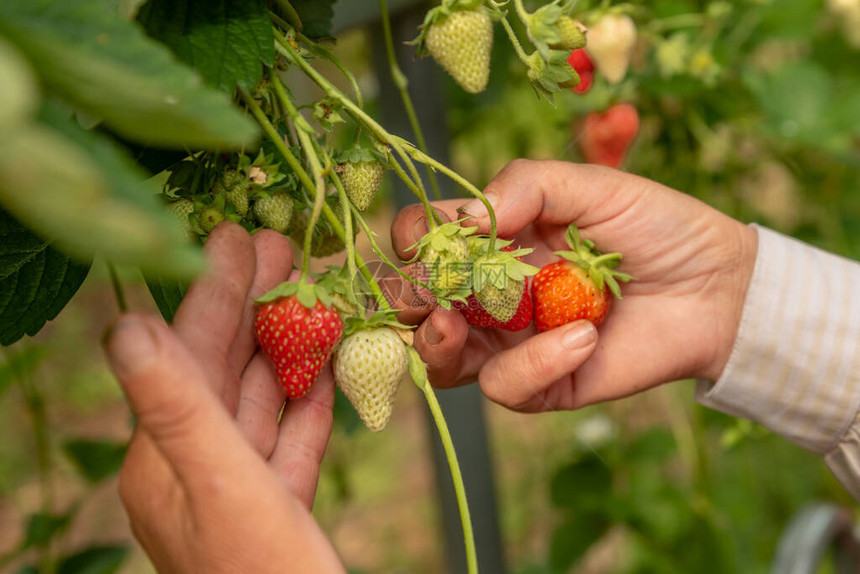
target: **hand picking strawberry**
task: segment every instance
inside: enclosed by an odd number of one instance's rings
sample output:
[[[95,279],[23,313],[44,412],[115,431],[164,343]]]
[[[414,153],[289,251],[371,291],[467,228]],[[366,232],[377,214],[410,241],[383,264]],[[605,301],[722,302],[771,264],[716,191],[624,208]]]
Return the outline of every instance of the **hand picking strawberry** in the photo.
[[[516,160],[499,173],[484,191],[496,214],[498,236],[534,250],[523,257],[523,262],[543,268],[531,281],[535,308],[534,325],[513,333],[499,328],[477,328],[469,314],[402,300],[404,322],[419,323],[414,343],[428,367],[432,383],[444,387],[478,381],[483,392],[492,400],[521,411],[570,409],[625,396],[682,377],[717,378],[727,361],[737,329],[755,254],[755,231],[690,197],[643,178],[601,166],[551,161]],[[451,220],[469,213],[468,224],[477,228],[473,236],[490,232],[489,217],[481,202],[463,204],[461,199],[433,204]],[[414,241],[410,234],[422,210],[414,206],[403,210],[391,227],[394,248],[403,256]],[[628,274],[636,279],[623,286],[623,300],[615,302],[607,316],[608,304]],[[601,255],[594,250],[594,244],[613,252]]]

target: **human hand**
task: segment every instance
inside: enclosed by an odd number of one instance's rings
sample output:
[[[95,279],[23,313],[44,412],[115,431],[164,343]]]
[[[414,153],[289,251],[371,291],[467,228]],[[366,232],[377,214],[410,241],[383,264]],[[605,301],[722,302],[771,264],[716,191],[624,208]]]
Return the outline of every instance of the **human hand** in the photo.
[[[510,408],[525,411],[572,409],[633,394],[672,380],[693,377],[717,380],[732,349],[755,259],[757,238],[755,231],[691,197],[643,178],[603,167],[562,162],[517,160],[508,165],[484,190],[496,213],[498,235],[535,250],[524,261],[540,267],[558,259],[552,252],[567,249],[563,235],[571,222],[602,251],[623,253],[621,269],[636,280],[621,287],[624,299],[616,303],[598,332],[585,320],[538,334],[533,327],[516,333],[470,328],[460,313],[425,304],[430,295],[394,278],[385,282],[405,322],[420,323],[414,345],[427,364],[433,386],[448,387],[475,381],[476,376],[484,393],[491,399]],[[412,206],[402,210],[391,227],[394,250],[405,260],[412,256],[408,249],[427,229],[421,206]],[[480,233],[489,233],[489,218],[479,201],[450,200],[434,204],[444,218],[451,220],[473,215],[466,225],[478,225]]]
[[[212,271],[191,286],[170,327],[155,317],[129,313],[119,318],[107,333],[104,345],[111,367],[121,384],[138,420],[119,479],[120,496],[129,515],[133,531],[159,572],[190,572],[223,573],[344,572],[333,549],[310,514],[321,462],[331,429],[335,381],[327,368],[304,399],[289,402],[278,420],[286,399],[270,362],[256,345],[253,329],[254,299],[288,278],[294,259],[287,239],[277,233],[263,230],[251,237],[238,225],[221,224],[210,236],[205,247]]]

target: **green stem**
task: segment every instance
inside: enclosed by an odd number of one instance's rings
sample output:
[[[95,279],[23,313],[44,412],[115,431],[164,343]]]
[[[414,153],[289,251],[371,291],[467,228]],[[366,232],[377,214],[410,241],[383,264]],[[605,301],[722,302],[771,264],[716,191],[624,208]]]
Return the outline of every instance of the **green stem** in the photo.
[[[492,206],[485,196],[479,189],[466,179],[456,172],[423,152],[415,148],[407,147],[417,161],[443,173],[481,201],[487,210],[490,221],[490,239],[488,247],[488,253],[492,253],[494,249],[494,245],[497,233],[497,225],[495,212]]]
[[[462,476],[452,439],[445,419],[431,384],[425,383],[421,387],[437,427],[450,469],[463,528],[468,573],[478,573],[477,559],[472,524]]]
[[[245,103],[251,111],[266,135],[296,174],[301,184],[310,192],[314,191],[315,185],[302,165],[287,147],[277,131],[250,95],[244,91],[239,92]],[[388,302],[372,275],[367,268],[363,258],[355,252],[355,263],[367,281],[380,307],[390,309]],[[329,206],[323,201],[322,214],[330,224],[338,237],[345,241],[345,231],[343,226]]]
[[[518,57],[526,66],[531,67],[528,56],[523,49],[521,44],[514,31],[505,17],[501,17],[501,22],[513,46]]]
[[[298,37],[309,49],[312,53],[329,61],[342,73],[350,84],[356,96],[357,105],[363,109],[363,99],[358,82],[355,77],[332,52],[326,49],[309,39],[298,31],[297,33]]]
[[[421,178],[410,158],[393,136],[367,114],[306,62],[296,51],[280,34],[276,32],[276,38],[285,55],[295,64],[330,97],[340,102],[349,113],[359,122],[365,125],[380,140],[391,146],[403,160],[406,165],[411,177],[406,176],[396,162],[392,161],[392,165],[398,174],[414,192],[424,206],[427,216],[428,224],[432,229],[436,227],[439,217],[428,201]]]
[[[392,79],[399,92],[419,149],[426,154],[428,150],[421,126],[416,114],[412,100],[408,90],[408,81],[397,63],[390,22],[390,18],[387,6],[387,0],[380,0],[380,6],[387,56]],[[426,170],[432,191],[436,200],[442,200],[441,191],[434,171],[428,166]]]
[[[355,236],[353,230],[353,219],[351,211],[351,203],[339,177],[333,169],[329,176],[337,191],[341,205],[344,224],[344,236],[343,238],[347,253],[346,262],[351,276],[355,278],[358,274],[355,261]],[[353,288],[353,283],[350,282],[349,293],[353,303],[358,303]]]
[[[528,22],[530,14],[526,10],[521,0],[514,0],[514,4],[518,17],[522,20],[525,25],[528,25]]]
[[[322,211],[322,206],[325,201],[325,186],[322,166],[315,152],[313,144],[305,129],[300,125],[305,122],[295,105],[287,94],[280,80],[275,73],[271,73],[271,83],[280,102],[284,105],[285,109],[295,128],[296,134],[310,166],[314,179],[314,186],[313,191],[314,203],[309,223],[305,233],[303,248],[303,263],[299,282],[306,282],[310,268],[310,255],[312,243],[313,231]]]
[[[125,295],[124,290],[115,267],[112,263],[108,262],[107,265],[110,278],[114,293],[120,313],[126,313],[128,310],[127,301]]]

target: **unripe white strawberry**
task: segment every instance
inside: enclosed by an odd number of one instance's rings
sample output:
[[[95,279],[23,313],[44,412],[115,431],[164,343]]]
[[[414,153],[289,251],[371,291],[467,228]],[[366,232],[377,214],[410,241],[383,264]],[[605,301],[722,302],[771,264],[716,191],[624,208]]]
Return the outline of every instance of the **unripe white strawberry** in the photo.
[[[442,14],[430,24],[426,34],[425,45],[428,52],[453,78],[465,91],[475,94],[483,91],[488,84],[493,37],[493,27],[491,18],[487,10],[481,5],[475,9],[457,10],[447,15]]]
[[[289,194],[282,192],[278,193],[274,193],[266,197],[261,197],[255,200],[253,210],[258,221],[262,226],[284,234],[289,228],[293,212],[293,201]]]
[[[401,381],[408,370],[408,359],[406,347],[400,336],[390,327],[385,326],[358,331],[344,338],[334,352],[334,372],[337,383],[356,410],[368,429],[375,432],[382,430],[391,418],[393,404]]]
[[[628,68],[637,35],[635,24],[632,19],[626,15],[609,14],[604,16],[588,29],[588,43],[586,49],[593,60],[599,73],[603,75],[609,83],[616,84],[623,80]]]

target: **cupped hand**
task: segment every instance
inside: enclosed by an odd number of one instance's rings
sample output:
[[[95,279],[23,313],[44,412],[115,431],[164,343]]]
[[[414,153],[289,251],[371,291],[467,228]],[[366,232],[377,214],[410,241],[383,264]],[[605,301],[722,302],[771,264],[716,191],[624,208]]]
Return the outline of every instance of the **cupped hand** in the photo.
[[[563,234],[570,223],[576,223],[583,237],[593,240],[602,252],[622,252],[623,261],[619,269],[636,279],[622,286],[623,300],[615,302],[607,320],[596,330],[584,320],[540,334],[533,327],[519,332],[470,328],[458,311],[435,307],[429,294],[399,279],[389,278],[385,284],[406,322],[421,323],[414,343],[428,367],[433,385],[444,388],[478,380],[484,393],[492,400],[521,411],[571,409],[636,393],[662,383],[689,377],[717,380],[731,352],[754,262],[757,243],[755,231],[691,197],[644,178],[603,167],[562,162],[517,160],[508,165],[484,190],[496,214],[498,235],[535,250],[524,260],[539,267],[559,259],[551,252],[567,249]],[[426,219],[420,206],[411,206],[400,212],[391,229],[394,248],[404,260],[414,255],[408,249],[426,230]],[[450,200],[433,204],[445,220],[472,216],[465,225],[477,225],[481,233],[490,233],[489,217],[479,201]]]
[[[263,230],[251,237],[237,224],[221,224],[210,236],[205,247],[211,272],[191,286],[170,327],[152,315],[125,314],[107,332],[104,345],[111,367],[121,384],[138,420],[119,479],[120,495],[130,518],[132,530],[160,572],[262,572],[343,572],[334,550],[310,514],[321,462],[331,429],[334,383],[330,370],[325,371],[305,398],[287,403],[272,366],[257,345],[253,334],[254,299],[288,278],[294,261],[288,241],[280,234]]]

